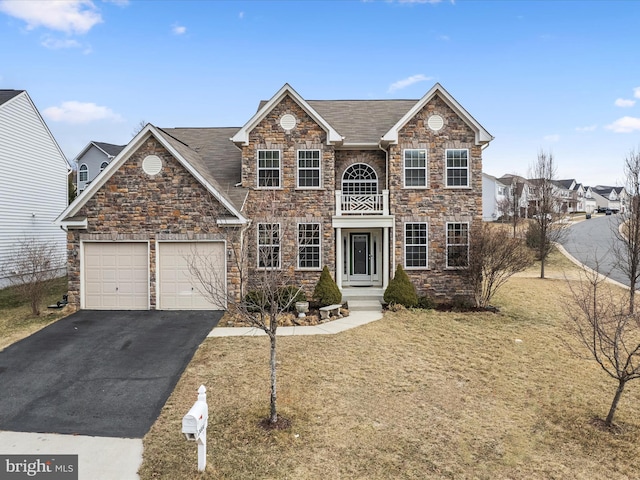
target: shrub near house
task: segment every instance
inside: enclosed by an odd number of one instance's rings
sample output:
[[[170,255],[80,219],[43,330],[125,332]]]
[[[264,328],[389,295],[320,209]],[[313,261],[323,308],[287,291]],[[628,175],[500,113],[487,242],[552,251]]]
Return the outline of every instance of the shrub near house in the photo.
[[[243,266],[248,272],[266,269],[285,270],[309,297],[325,265],[343,294],[350,289],[386,290],[396,265],[401,265],[421,295],[445,299],[472,294],[462,272],[467,268],[471,228],[482,221],[482,149],[494,138],[438,83],[419,100],[306,100],[286,84],[270,100],[260,103],[258,111],[240,128],[160,128],[147,124],[57,220],[68,229],[69,302],[77,307],[99,309],[174,309],[225,308],[226,302],[211,303],[200,294],[183,258],[195,248],[216,261],[217,275],[230,299],[240,298],[240,270],[229,260],[239,237],[250,249]]]

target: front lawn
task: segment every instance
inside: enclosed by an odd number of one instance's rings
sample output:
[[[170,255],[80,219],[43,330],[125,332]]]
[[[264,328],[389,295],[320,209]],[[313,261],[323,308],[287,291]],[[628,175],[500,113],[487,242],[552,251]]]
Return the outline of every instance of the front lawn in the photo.
[[[43,303],[40,316],[35,317],[31,315],[31,309],[28,303],[21,300],[15,296],[11,288],[0,289],[0,350],[17,341],[24,338],[47,325],[69,314],[68,307],[60,309],[48,309],[46,305],[52,305],[62,299],[62,295],[67,293],[67,276],[57,279],[47,294]]]
[[[477,478],[482,479],[614,479],[637,478],[640,467],[640,383],[630,383],[621,400],[616,419],[618,434],[604,432],[591,425],[595,417],[605,417],[617,386],[589,357],[572,354],[566,344],[574,343],[563,327],[569,295],[564,273],[575,279],[574,265],[554,253],[547,268],[548,279],[536,279],[536,267],[511,280],[492,302],[500,308],[499,314],[420,311],[387,312],[382,320],[334,336],[279,337],[279,410],[293,424],[288,431],[265,431],[258,422],[268,414],[269,396],[268,338],[209,338],[203,343],[144,441],[145,452],[140,478],[303,479]],[[205,474],[197,474],[196,443],[186,442],[181,434],[181,419],[196,399],[199,384],[207,386],[209,406],[208,465]]]

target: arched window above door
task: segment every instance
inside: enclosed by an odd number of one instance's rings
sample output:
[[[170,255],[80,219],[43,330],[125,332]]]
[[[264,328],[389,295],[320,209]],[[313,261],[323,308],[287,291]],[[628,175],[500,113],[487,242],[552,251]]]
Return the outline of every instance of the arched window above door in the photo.
[[[351,195],[373,195],[378,194],[378,181],[376,172],[371,166],[361,163],[357,163],[348,167],[343,174],[342,183],[342,190],[344,194]]]

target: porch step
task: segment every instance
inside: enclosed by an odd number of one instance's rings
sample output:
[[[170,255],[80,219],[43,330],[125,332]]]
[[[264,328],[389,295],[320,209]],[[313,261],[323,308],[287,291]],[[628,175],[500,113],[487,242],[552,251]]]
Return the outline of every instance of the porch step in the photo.
[[[342,302],[348,302],[349,309],[353,311],[373,311],[380,312],[382,308],[382,305],[384,290],[381,288],[370,287],[358,288],[351,287],[342,289]]]
[[[379,312],[382,310],[382,306],[379,300],[361,300],[347,299],[348,305],[350,311],[374,311]]]

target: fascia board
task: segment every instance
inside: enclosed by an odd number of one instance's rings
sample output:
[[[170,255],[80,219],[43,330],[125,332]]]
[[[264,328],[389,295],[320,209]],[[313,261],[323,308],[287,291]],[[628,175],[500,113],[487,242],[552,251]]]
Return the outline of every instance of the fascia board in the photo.
[[[316,122],[327,132],[327,144],[342,143],[343,137],[321,116],[287,83],[239,130],[230,140],[237,144],[248,145],[249,139],[249,133],[258,123],[264,119],[267,115],[287,94],[291,96],[298,105]]]
[[[78,160],[86,154],[93,145],[94,147],[94,143],[95,142],[91,141],[76,155],[73,160],[76,164],[78,164]]]
[[[440,94],[443,99],[476,133],[476,145],[485,144],[493,140],[495,138],[487,131],[437,82],[393,127],[381,138],[381,143],[397,144],[399,131],[403,128],[406,123],[410,120],[433,98],[436,93]]]

